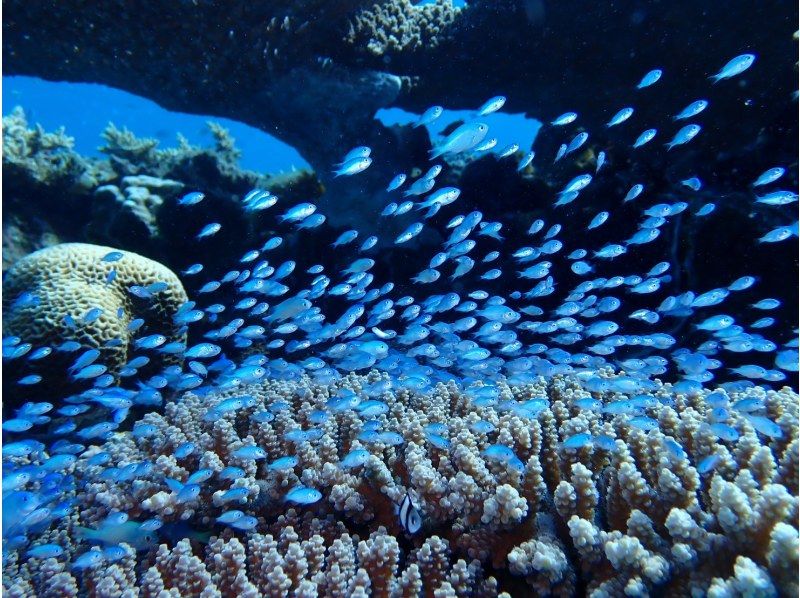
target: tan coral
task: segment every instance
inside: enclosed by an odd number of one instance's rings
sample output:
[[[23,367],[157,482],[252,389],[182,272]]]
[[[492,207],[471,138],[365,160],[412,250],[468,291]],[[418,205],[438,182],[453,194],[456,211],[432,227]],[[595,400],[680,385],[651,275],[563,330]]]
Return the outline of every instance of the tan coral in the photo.
[[[100,361],[116,374],[127,361],[133,349],[134,334],[128,331],[127,327],[134,318],[144,318],[145,324],[135,335],[163,334],[169,342],[185,342],[186,337],[172,319],[179,306],[188,299],[182,285],[174,273],[159,263],[134,253],[122,251],[124,257],[115,262],[100,261],[115,248],[79,243],[65,243],[37,251],[20,260],[8,271],[3,283],[3,322],[6,334],[14,334],[35,345],[55,346],[67,340],[76,340],[87,348],[99,348],[102,354]],[[141,299],[131,294],[128,288],[133,285],[144,286],[158,282],[167,283],[166,290],[156,293],[152,300]],[[31,304],[12,308],[12,303],[24,292],[30,292],[40,299],[38,305]],[[96,306],[104,311],[97,319],[87,325],[81,321],[85,313]],[[117,272],[116,278],[108,285],[107,278],[112,269]],[[64,322],[67,315],[77,323],[74,329]],[[120,346],[104,346],[114,339],[120,339]]]

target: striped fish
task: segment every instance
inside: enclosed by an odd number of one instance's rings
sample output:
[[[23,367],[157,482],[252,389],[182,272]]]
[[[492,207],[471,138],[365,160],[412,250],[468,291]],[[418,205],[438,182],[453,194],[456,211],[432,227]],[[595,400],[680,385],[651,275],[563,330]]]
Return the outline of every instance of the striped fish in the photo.
[[[413,504],[410,496],[407,492],[399,506],[398,513],[401,526],[410,534],[414,534],[420,530],[422,525],[422,519],[420,513]]]

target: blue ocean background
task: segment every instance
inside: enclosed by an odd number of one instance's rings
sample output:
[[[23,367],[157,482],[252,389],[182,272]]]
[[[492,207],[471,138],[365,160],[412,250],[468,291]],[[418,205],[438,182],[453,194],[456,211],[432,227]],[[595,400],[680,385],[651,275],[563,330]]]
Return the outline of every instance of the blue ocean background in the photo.
[[[162,108],[154,102],[120,90],[101,85],[45,81],[34,77],[3,77],[2,96],[3,114],[7,114],[17,105],[24,107],[29,124],[39,123],[49,132],[64,126],[67,134],[74,138],[76,151],[82,155],[98,157],[102,155],[98,148],[104,144],[100,134],[111,121],[119,128],[126,127],[137,136],[158,139],[161,149],[177,146],[177,133],[181,134],[194,145],[213,146],[213,138],[206,124],[211,119],[229,129],[242,153],[240,164],[243,168],[265,173],[307,168],[308,164],[293,147],[262,131],[241,123],[223,118],[174,112]],[[525,151],[530,148],[540,127],[540,122],[520,114],[495,113],[485,118],[498,142],[493,151],[499,151],[514,141]],[[396,108],[379,110],[376,116],[386,125],[414,122],[418,116]],[[449,110],[430,128],[431,134],[438,134],[454,122],[472,116],[474,112],[467,110]]]

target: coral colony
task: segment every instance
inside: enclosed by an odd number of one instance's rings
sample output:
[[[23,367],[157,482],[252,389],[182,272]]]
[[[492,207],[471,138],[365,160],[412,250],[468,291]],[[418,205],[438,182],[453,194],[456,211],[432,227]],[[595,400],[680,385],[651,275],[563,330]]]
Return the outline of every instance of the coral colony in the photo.
[[[744,52],[703,67],[702,95],[688,94],[668,109],[656,111],[658,90],[670,84],[671,68],[654,64],[631,76],[624,94],[596,97],[604,116],[588,121],[567,105],[546,119],[533,147],[499,146],[488,121],[514,98],[490,93],[465,117],[435,136],[429,130],[448,110],[429,102],[404,129],[429,141],[403,169],[384,143],[341,146],[313,171],[265,176],[237,168],[238,153],[225,129],[212,124],[216,147],[166,150],[110,125],[103,158],[82,158],[65,135],[30,127],[20,108],[4,118],[3,441],[3,593],[8,596],[176,597],[181,596],[792,596],[798,593],[798,434],[796,278],[780,288],[775,277],[734,247],[722,247],[703,264],[676,258],[697,230],[730,238],[726,189],[734,188],[749,201],[749,228],[737,225],[738,244],[781,261],[783,277],[796,277],[797,159],[739,155],[709,176],[692,159],[723,104],[732,144],[741,144],[727,97],[763,65],[758,53]],[[359,11],[349,22],[347,43],[366,45],[368,54],[401,53],[452,43],[442,33],[481,9],[395,2]],[[377,20],[417,23],[403,35],[365,37]],[[372,203],[347,219],[358,184]],[[336,185],[352,198],[338,207],[329,195]],[[537,3],[523,3],[534,21]]]

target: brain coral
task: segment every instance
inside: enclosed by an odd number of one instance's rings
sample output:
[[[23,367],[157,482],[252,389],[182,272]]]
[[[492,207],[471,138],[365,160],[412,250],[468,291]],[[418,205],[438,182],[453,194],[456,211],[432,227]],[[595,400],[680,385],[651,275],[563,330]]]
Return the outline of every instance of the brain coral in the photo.
[[[160,517],[159,545],[74,576],[56,561],[24,561],[15,550],[8,553],[3,589],[11,596],[57,591],[73,596],[79,587],[93,595],[165,596],[352,595],[409,596],[574,595],[797,595],[797,395],[789,390],[732,393],[730,400],[757,399],[781,430],[763,437],[744,415],[732,411],[729,422],[737,431],[738,440],[718,440],[708,423],[713,420],[704,396],[675,394],[667,383],[648,395],[647,414],[659,427],[645,431],[630,416],[580,408],[588,395],[576,377],[558,377],[521,386],[499,385],[501,402],[477,407],[456,383],[439,384],[429,393],[389,389],[379,396],[388,409],[369,424],[402,437],[388,442],[367,433],[368,417],[348,408],[319,417],[343,391],[364,395],[366,386],[387,378],[374,370],[366,376],[349,375],[334,384],[318,384],[305,377],[198,395],[190,392],[138,423],[150,425],[150,434],[116,433],[102,448],[109,462],[102,466],[92,459],[101,447],[90,447],[66,470],[79,481],[72,493],[77,510],[36,538],[36,543],[59,542],[73,559],[85,550],[67,531],[75,525],[94,527],[114,510],[125,511],[134,522]],[[402,528],[394,507],[408,495],[422,516],[422,529],[412,535]],[[198,495],[186,500],[164,482],[166,477],[182,482],[199,470],[205,471]],[[315,504],[296,506],[285,502],[286,493],[299,483],[319,490],[323,497]],[[255,518],[254,528],[244,532],[215,523],[217,516],[238,509]],[[246,406],[207,418],[210,409],[242,394],[251,397]],[[499,443],[511,448],[524,466],[512,467],[486,450]],[[565,440],[585,430],[609,443],[570,448]],[[255,444],[267,453],[263,460],[244,459],[237,450]],[[356,448],[369,453],[359,466],[345,466],[342,460]],[[590,393],[606,405],[631,398],[620,394]],[[237,480],[221,479],[220,471],[231,466],[243,469]],[[273,461],[288,455],[297,457],[293,465],[277,467]],[[716,469],[699,465],[710,455],[719,456]],[[431,425],[450,442],[432,442]],[[187,441],[196,447],[190,454],[176,452]],[[132,483],[121,475],[132,467],[137,473]],[[493,430],[475,425],[480,421],[491,423]],[[225,494],[239,488],[236,499]]]
[[[173,323],[172,316],[181,304],[187,301],[187,296],[179,279],[172,271],[157,262],[131,252],[123,252],[123,257],[115,262],[101,261],[104,256],[118,250],[108,247],[77,243],[65,243],[39,250],[18,261],[6,274],[3,284],[3,322],[5,335],[15,335],[32,344],[56,346],[66,340],[76,340],[86,348],[101,349],[102,360],[111,373],[118,371],[127,361],[134,335],[127,328],[132,320],[140,317],[145,323],[135,334],[140,335],[157,333],[165,335],[168,341],[185,341],[185,332]],[[155,293],[151,299],[143,299],[132,294],[129,288],[134,285],[144,287],[158,282],[166,283],[166,289]],[[103,310],[94,321],[84,322],[84,316],[94,307]],[[31,293],[36,299],[25,300],[23,293]],[[116,270],[116,277],[108,283],[109,273]],[[68,316],[75,320],[72,326],[64,319]]]

